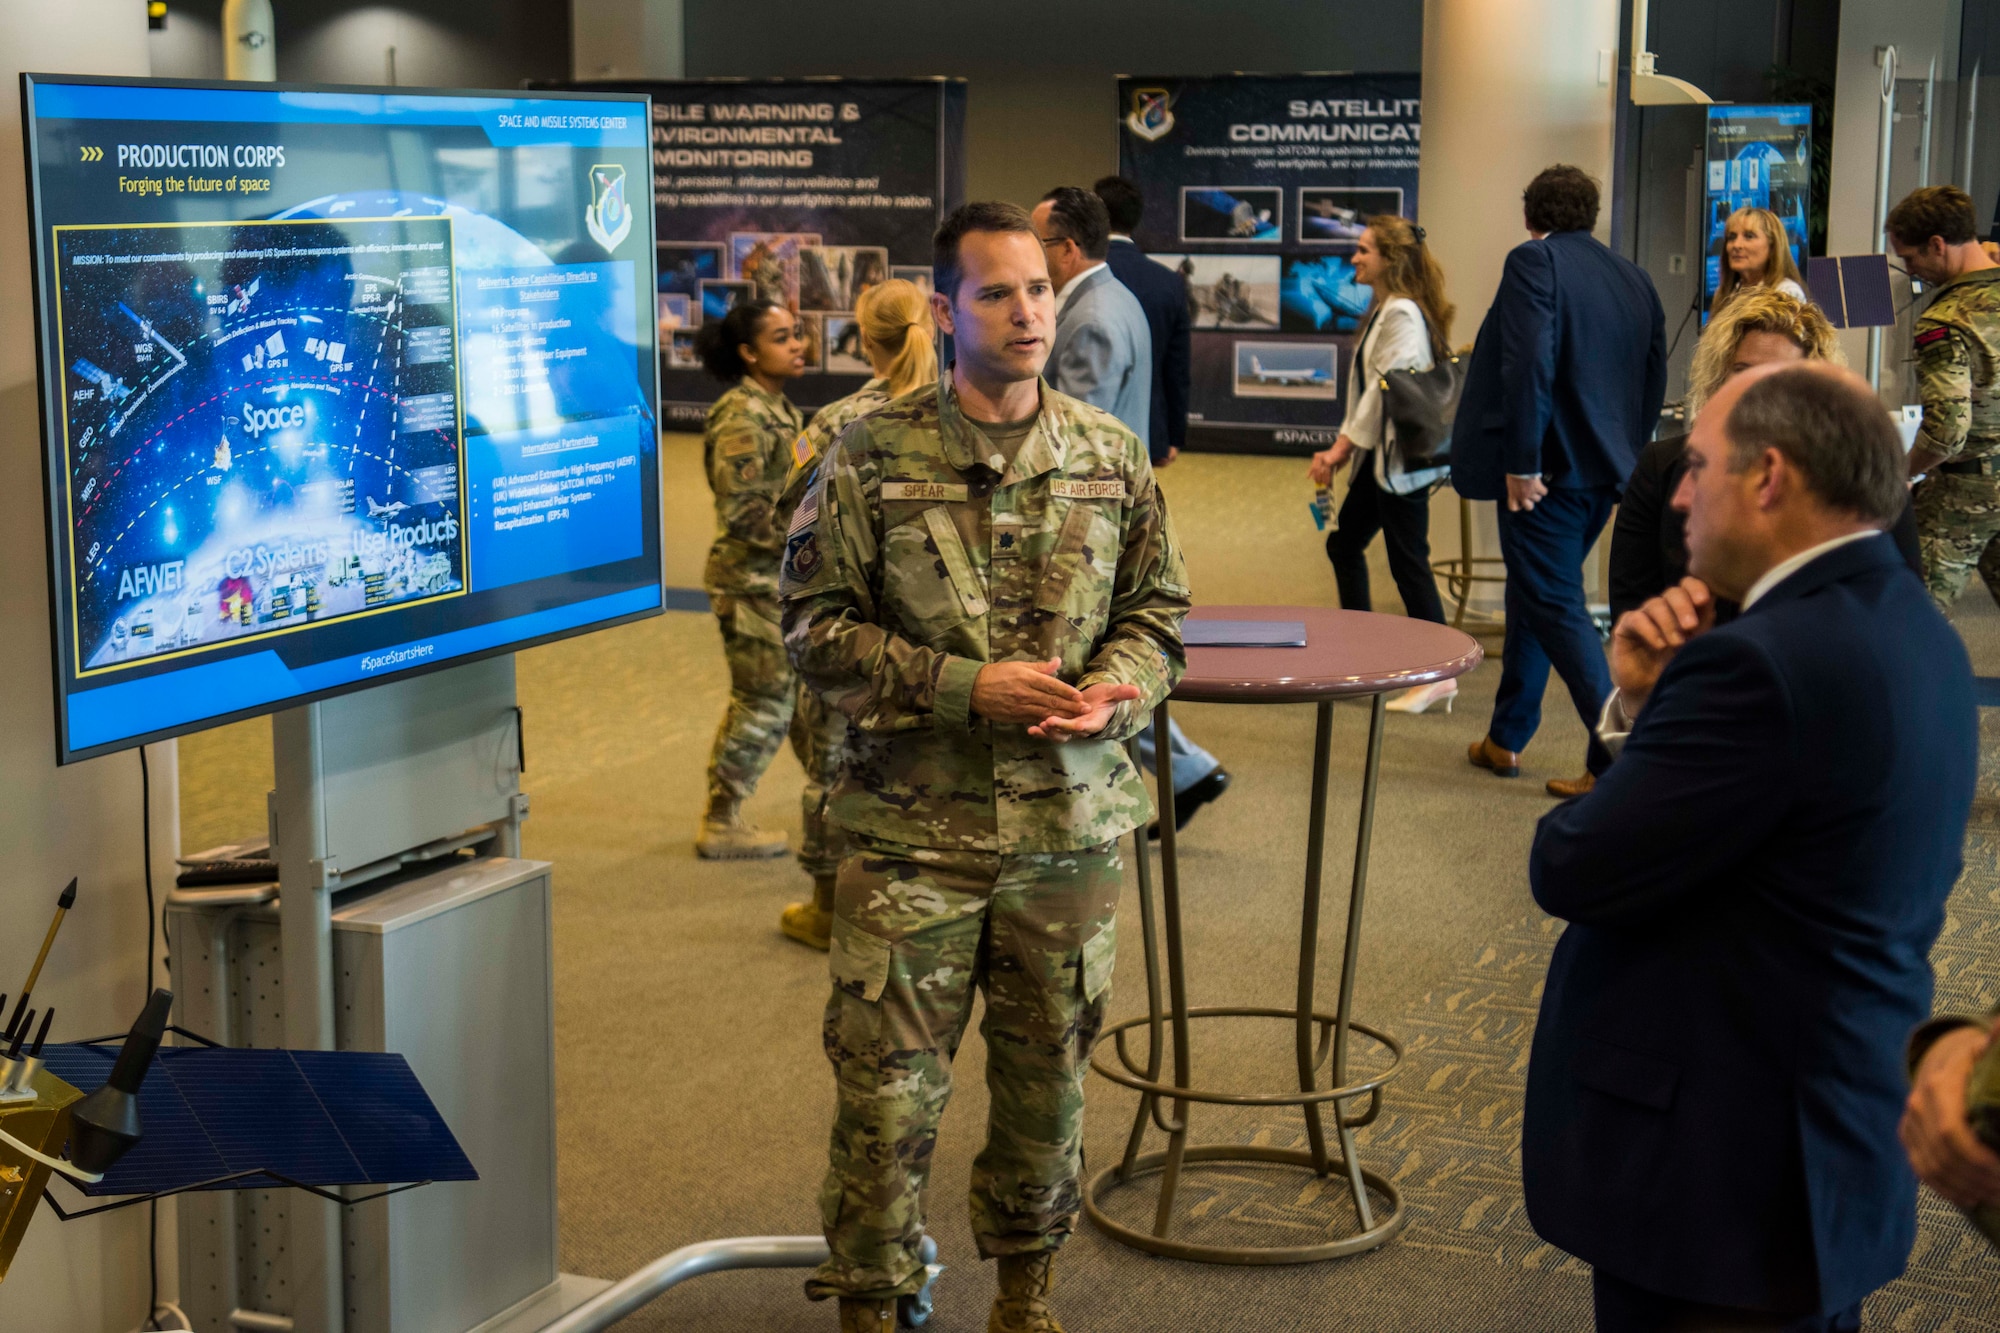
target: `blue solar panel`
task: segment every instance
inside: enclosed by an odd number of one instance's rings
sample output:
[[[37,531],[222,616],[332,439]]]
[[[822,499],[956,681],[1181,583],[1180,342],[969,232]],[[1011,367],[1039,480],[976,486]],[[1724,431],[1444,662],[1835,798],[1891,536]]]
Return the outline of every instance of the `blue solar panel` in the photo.
[[[121,1195],[178,1189],[241,1171],[267,1171],[314,1186],[401,1184],[424,1180],[469,1180],[479,1178],[403,1056],[386,1053],[163,1047],[138,1096],[145,1137],[86,1195]],[[43,1052],[49,1070],[87,1094],[103,1084],[115,1060],[116,1046],[58,1045]],[[274,1182],[252,1178],[222,1188],[263,1188]]]

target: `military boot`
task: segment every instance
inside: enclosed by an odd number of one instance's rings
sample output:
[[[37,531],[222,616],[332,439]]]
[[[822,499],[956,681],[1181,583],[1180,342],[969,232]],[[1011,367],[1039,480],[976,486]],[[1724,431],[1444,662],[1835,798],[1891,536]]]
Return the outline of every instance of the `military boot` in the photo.
[[[1052,1287],[1052,1267],[1055,1251],[1043,1250],[1032,1253],[1001,1256],[998,1261],[999,1290],[989,1319],[988,1333],[1065,1333],[1049,1308],[1047,1297]]]
[[[705,859],[761,859],[782,856],[788,851],[787,836],[781,831],[766,830],[747,823],[742,817],[738,803],[729,799],[712,798],[701,824],[696,843],[697,855]]]
[[[897,1300],[884,1300],[842,1297],[838,1301],[840,1333],[897,1333]]]
[[[833,875],[821,875],[814,878],[814,895],[812,901],[789,904],[781,913],[781,933],[817,950],[826,951],[830,949],[834,879]]]

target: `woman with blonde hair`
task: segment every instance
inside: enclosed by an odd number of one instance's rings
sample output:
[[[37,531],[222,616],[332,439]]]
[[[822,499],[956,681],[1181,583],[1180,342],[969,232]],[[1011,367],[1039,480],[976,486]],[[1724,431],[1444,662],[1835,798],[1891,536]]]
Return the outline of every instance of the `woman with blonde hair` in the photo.
[[[1743,206],[1730,215],[1723,228],[1720,281],[1710,308],[1711,318],[1736,296],[1755,290],[1776,290],[1801,301],[1807,300],[1792,253],[1791,244],[1781,221],[1770,209]]]
[[[872,284],[855,302],[861,347],[875,375],[854,393],[820,409],[793,445],[793,469],[778,507],[779,531],[784,531],[803,497],[818,460],[852,423],[904,394],[936,381],[938,369],[928,298],[913,282],[897,279]],[[801,684],[792,726],[807,781],[802,796],[803,826],[800,865],[814,878],[813,900],[788,904],[781,913],[781,933],[818,950],[829,949],[835,872],[842,851],[839,830],[825,818],[826,795],[837,775],[844,749],[846,722],[844,716]]]
[[[1391,573],[1408,615],[1442,624],[1445,618],[1430,563],[1428,528],[1430,494],[1449,474],[1445,466],[1405,471],[1384,406],[1381,378],[1391,370],[1429,370],[1446,356],[1455,308],[1446,297],[1443,271],[1426,244],[1424,229],[1399,216],[1370,217],[1352,256],[1356,282],[1373,290],[1370,314],[1356,349],[1346,395],[1346,414],[1334,446],[1313,456],[1308,472],[1317,485],[1330,486],[1334,473],[1352,457],[1356,460],[1335,529],[1327,535],[1326,550],[1334,571],[1340,603],[1345,609],[1372,610],[1366,549],[1378,532],[1384,534]],[[1435,702],[1450,703],[1458,691],[1454,680],[1408,690],[1387,706],[1394,711],[1421,712]]]
[[[1671,504],[1687,469],[1687,434],[1653,441],[1642,451],[1622,495],[1613,531],[1609,565],[1610,608],[1614,621],[1680,581],[1689,572],[1684,515]],[[1745,289],[1714,315],[1696,347],[1690,369],[1685,418],[1690,427],[1700,408],[1736,373],[1763,364],[1815,360],[1845,365],[1833,328],[1817,306],[1774,288]],[[1913,512],[1907,503],[1890,532],[1906,562],[1921,574]],[[1551,794],[1568,797],[1589,790],[1593,782],[1587,773],[1582,779],[1550,781]],[[1734,615],[1734,608],[1725,603],[1717,607],[1723,619]]]
[[[794,487],[801,480],[800,476],[852,422],[901,395],[937,380],[935,337],[927,296],[915,283],[894,278],[868,287],[855,302],[861,349],[875,374],[859,390],[818,410],[794,446]]]

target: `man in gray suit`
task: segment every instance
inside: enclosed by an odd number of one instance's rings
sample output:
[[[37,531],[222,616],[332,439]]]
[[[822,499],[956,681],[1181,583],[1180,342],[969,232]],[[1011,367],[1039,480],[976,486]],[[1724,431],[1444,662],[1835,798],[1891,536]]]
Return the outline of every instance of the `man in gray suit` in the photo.
[[[1151,332],[1143,307],[1107,266],[1110,225],[1107,207],[1095,193],[1066,185],[1051,191],[1032,212],[1033,222],[1044,249],[1051,279],[1057,286],[1055,334],[1045,372],[1057,390],[1110,412],[1143,440],[1149,439],[1152,361]],[[1214,756],[1187,740],[1175,723],[1170,727],[1177,830],[1203,805],[1220,796],[1231,780]],[[1156,771],[1153,727],[1139,736],[1140,759]]]

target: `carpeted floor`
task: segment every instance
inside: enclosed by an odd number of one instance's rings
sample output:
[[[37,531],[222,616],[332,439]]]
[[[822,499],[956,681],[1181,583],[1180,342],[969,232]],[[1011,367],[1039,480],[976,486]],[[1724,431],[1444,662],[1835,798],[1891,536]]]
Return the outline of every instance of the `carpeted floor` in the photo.
[[[707,615],[680,613],[525,653],[518,660],[534,808],[525,849],[557,863],[557,1049],[564,1268],[614,1278],[681,1244],[722,1235],[814,1232],[832,1086],[817,1044],[825,961],[775,933],[777,910],[807,888],[792,863],[700,863],[690,847],[709,741],[727,688],[716,633]],[[1517,1143],[1529,1037],[1556,925],[1533,908],[1523,868],[1545,778],[1580,772],[1584,732],[1557,687],[1521,781],[1499,781],[1466,765],[1463,748],[1482,732],[1498,673],[1496,638],[1485,641],[1495,658],[1468,679],[1456,713],[1390,718],[1357,995],[1360,1014],[1405,1039],[1410,1054],[1365,1142],[1363,1160],[1404,1192],[1411,1221],[1397,1241],[1367,1256],[1296,1268],[1218,1268],[1150,1258],[1108,1241],[1086,1223],[1063,1256],[1058,1308],[1076,1333],[1134,1330],[1564,1330],[1589,1328],[1588,1269],[1536,1239],[1520,1207]],[[1194,1003],[1291,1002],[1311,737],[1309,708],[1186,706],[1180,720],[1233,771],[1233,790],[1188,827],[1181,850]],[[1296,461],[1192,455],[1164,475],[1201,601],[1334,604],[1332,581],[1305,513],[1303,469]],[[1869,1304],[1870,1329],[2000,1331],[2000,1264],[1950,1210],[1927,1197],[1912,1272]],[[974,1253],[963,1198],[986,1107],[978,1039],[962,1052],[933,1177],[932,1226],[947,1266],[932,1327],[946,1333],[982,1330],[993,1278]],[[1937,953],[1940,1007],[1986,1004],[2000,986],[2000,746],[1990,746],[1961,885]],[[1353,1224],[1347,1195],[1296,1172],[1228,1171],[1190,1176],[1184,1187],[1188,1238],[1327,1236]],[[270,775],[268,725],[259,721],[183,740],[183,846],[202,847],[261,827]],[[796,1273],[756,1272],[707,1277],[672,1292],[627,1327],[743,1333],[832,1327],[832,1310],[803,1302]],[[1366,721],[1364,708],[1338,708],[1321,991],[1332,995]],[[1292,1075],[1288,1027],[1224,1023],[1197,1036],[1194,1061],[1204,1083],[1282,1086]],[[667,439],[668,581],[696,583],[709,520],[695,440]],[[1291,1145],[1304,1138],[1297,1114],[1195,1108],[1197,1137]],[[1121,1152],[1137,1097],[1093,1078],[1087,1146],[1093,1169]],[[1114,1018],[1143,1012],[1143,979],[1130,870]],[[786,753],[767,777],[752,814],[796,831],[799,769]],[[2000,673],[2000,612],[1972,593],[1961,620],[1980,670]],[[1118,1199],[1120,1215],[1150,1213],[1151,1190],[1142,1184]],[[1383,609],[1396,609],[1385,570],[1376,571]]]

